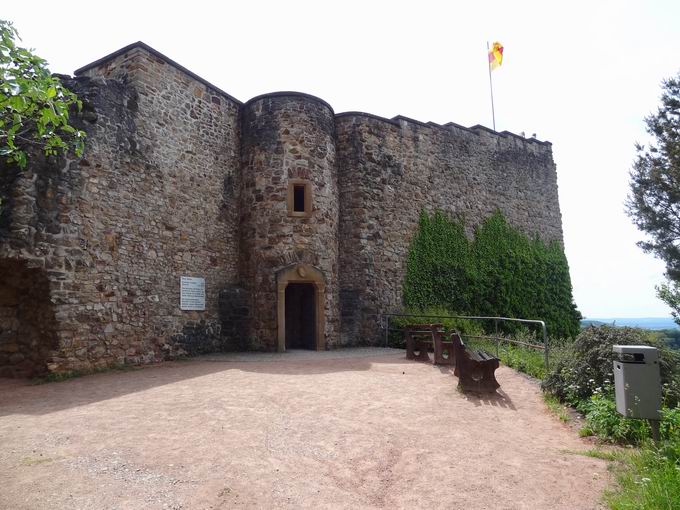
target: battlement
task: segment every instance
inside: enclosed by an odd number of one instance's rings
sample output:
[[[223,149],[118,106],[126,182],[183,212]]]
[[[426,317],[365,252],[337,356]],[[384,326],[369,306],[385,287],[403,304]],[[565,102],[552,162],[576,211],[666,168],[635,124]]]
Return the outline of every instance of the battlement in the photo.
[[[262,94],[243,102],[178,63],[140,40],[109,54],[78,69],[73,73],[77,76],[88,74],[96,74],[98,70],[106,72],[107,68],[119,66],[123,62],[133,59],[136,52],[143,52],[169,65],[231,101],[242,107],[246,106],[263,99],[281,97],[297,97],[321,103],[334,112],[333,107],[326,101],[316,96],[302,92],[292,91],[278,91]],[[479,135],[483,132],[489,135],[503,139],[512,138],[529,144],[552,145],[549,141],[542,141],[535,138],[527,138],[509,131],[498,132],[479,124],[469,127],[451,122],[442,125],[432,122],[425,122],[399,115],[390,119],[369,113],[357,111],[350,111],[335,114],[337,118],[362,116],[397,126],[404,124],[423,127],[445,129],[451,131],[465,131]],[[133,66],[132,71],[137,68]]]

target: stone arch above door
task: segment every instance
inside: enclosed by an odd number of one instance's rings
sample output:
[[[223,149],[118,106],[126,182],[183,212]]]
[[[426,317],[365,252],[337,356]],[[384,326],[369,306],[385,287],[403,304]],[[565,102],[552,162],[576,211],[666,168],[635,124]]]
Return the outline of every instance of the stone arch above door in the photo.
[[[286,287],[291,283],[308,283],[313,285],[315,290],[314,302],[315,308],[315,326],[316,350],[325,350],[325,317],[324,313],[325,307],[325,279],[323,273],[317,268],[308,264],[293,264],[278,271],[276,276],[277,286],[277,350],[283,353],[286,349],[286,335],[285,312]]]

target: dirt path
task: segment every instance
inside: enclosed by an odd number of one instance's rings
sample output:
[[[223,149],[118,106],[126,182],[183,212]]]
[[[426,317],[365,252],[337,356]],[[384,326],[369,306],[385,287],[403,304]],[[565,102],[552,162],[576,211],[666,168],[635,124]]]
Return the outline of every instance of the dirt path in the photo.
[[[491,399],[467,398],[456,390],[456,379],[448,371],[403,359],[403,353],[366,357],[365,353],[356,357],[292,357],[280,362],[243,360],[176,362],[129,372],[114,372],[38,386],[16,381],[0,380],[0,508],[23,509],[81,508],[106,509],[329,508],[561,509],[596,509],[607,478],[605,462],[564,451],[589,448],[574,433],[547,412],[536,385],[504,366],[497,373],[504,395]]]

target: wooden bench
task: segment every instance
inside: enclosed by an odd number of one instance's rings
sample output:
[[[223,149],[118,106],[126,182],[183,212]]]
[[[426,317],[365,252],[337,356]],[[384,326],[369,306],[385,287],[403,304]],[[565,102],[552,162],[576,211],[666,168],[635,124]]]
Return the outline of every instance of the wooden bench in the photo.
[[[432,344],[433,330],[438,330],[444,326],[440,324],[411,324],[404,327],[404,335],[406,347],[406,359],[431,362],[428,351]]]
[[[499,359],[482,350],[472,350],[467,348],[464,344],[459,334],[453,332],[451,339],[453,345],[455,364],[454,374],[459,378],[459,387],[464,391],[489,392],[495,392],[500,386],[495,377],[495,371],[499,366]]]
[[[406,355],[407,359],[430,362],[442,365],[454,365],[454,349],[453,342],[445,340],[445,333],[442,324],[437,323],[435,324],[415,324],[409,325],[404,328],[405,341],[406,345]],[[434,360],[431,360],[428,352],[431,347],[434,355]]]

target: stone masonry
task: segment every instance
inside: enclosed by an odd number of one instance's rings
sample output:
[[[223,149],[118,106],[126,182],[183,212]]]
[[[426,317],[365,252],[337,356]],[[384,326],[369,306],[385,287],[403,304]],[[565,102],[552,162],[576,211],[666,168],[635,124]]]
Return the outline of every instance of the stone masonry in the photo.
[[[421,210],[441,209],[465,217],[471,228],[499,208],[516,227],[547,240],[563,240],[551,144],[485,128],[424,123],[401,117],[386,119],[358,112],[336,114],[328,103],[307,94],[280,91],[242,103],[141,42],[135,43],[76,71],[76,78],[61,77],[82,99],[85,107],[73,120],[87,135],[85,154],[80,158],[46,158],[34,154],[28,169],[0,168],[0,376],[21,376],[126,363],[148,363],[186,354],[235,349],[281,350],[282,297],[289,282],[314,284],[319,349],[379,342],[378,314],[400,309],[406,256]],[[179,309],[180,276],[205,277],[206,307],[198,312]],[[295,185],[305,187],[305,212],[292,210]]]

